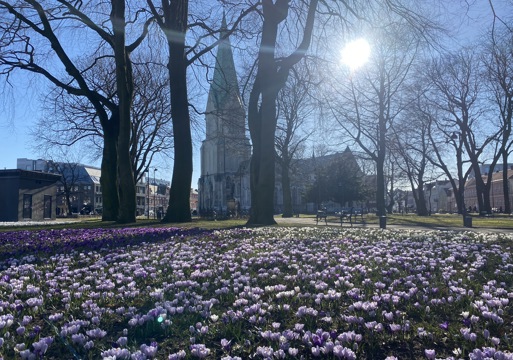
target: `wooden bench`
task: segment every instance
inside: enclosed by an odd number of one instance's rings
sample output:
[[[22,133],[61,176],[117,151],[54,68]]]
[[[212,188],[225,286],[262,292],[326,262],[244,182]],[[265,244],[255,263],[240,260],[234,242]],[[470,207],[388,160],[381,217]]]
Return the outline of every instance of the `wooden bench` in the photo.
[[[327,224],[327,213],[328,212],[319,210],[318,212],[317,210],[316,220],[316,224],[318,224],[319,220],[320,220],[324,219],[326,226]]]
[[[351,208],[351,210],[347,211],[342,211],[339,213],[340,223],[342,227],[344,221],[349,221],[349,222],[352,228],[353,223],[355,223],[359,222],[363,225],[365,223],[364,214],[362,210],[361,209],[357,209]]]

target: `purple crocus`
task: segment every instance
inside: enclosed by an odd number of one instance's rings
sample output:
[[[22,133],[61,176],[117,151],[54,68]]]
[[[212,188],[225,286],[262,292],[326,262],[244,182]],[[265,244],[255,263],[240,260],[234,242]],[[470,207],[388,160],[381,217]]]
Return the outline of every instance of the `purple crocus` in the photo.
[[[444,323],[439,324],[439,327],[444,330],[448,330],[449,326],[449,322],[447,321],[442,322]]]
[[[427,359],[435,359],[435,352],[436,354],[435,350],[431,349],[425,349],[425,355]]]

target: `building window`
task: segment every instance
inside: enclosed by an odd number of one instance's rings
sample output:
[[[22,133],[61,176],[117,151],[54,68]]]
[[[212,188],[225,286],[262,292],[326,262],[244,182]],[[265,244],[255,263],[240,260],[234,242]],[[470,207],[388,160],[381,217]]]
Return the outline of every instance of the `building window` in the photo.
[[[26,219],[31,219],[32,217],[32,195],[30,194],[24,194],[23,197],[23,218]]]

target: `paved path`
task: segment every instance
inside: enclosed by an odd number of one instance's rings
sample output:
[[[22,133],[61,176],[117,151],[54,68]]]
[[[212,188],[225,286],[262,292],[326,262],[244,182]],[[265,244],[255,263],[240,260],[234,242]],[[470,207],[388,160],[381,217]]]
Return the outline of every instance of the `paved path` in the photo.
[[[395,225],[387,224],[386,229],[395,230],[405,229],[430,230],[455,231],[471,231],[487,233],[504,233],[513,234],[513,229],[501,229],[477,227],[468,228],[463,226],[459,227],[433,226],[409,225]],[[283,225],[294,225],[313,226],[335,226],[340,227],[340,221],[331,221],[328,217],[328,225],[326,225],[324,221],[319,221],[318,225],[316,223],[315,217],[283,218],[280,216],[276,216],[275,219],[278,224]],[[379,224],[376,223],[366,224],[357,223],[353,224],[353,228],[379,228]],[[344,222],[342,227],[346,228],[351,227],[351,224]]]

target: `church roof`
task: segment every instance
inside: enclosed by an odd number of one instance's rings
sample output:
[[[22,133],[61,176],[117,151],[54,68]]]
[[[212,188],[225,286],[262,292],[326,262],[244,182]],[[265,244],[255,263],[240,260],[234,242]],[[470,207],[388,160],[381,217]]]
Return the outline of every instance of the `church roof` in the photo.
[[[242,106],[234,62],[232,49],[229,37],[226,37],[218,46],[216,61],[212,82],[210,87],[207,105],[207,112],[232,108],[236,104]],[[227,29],[225,16],[223,14],[220,37],[226,36]]]

